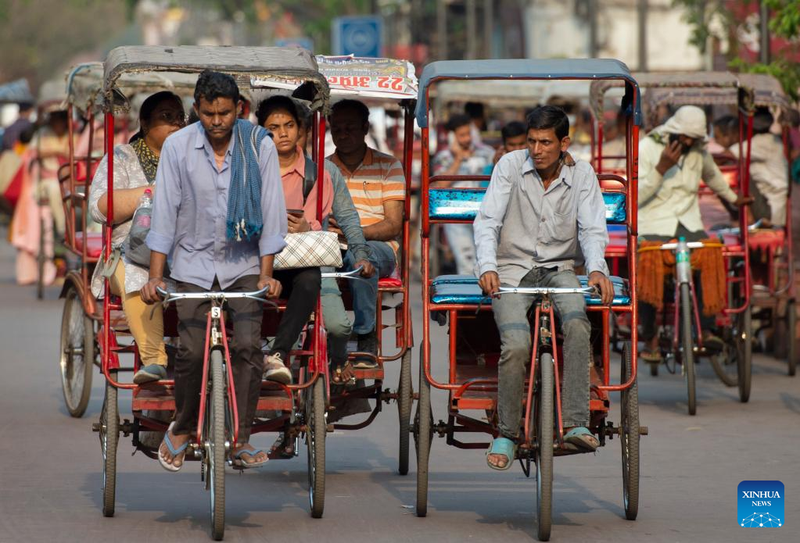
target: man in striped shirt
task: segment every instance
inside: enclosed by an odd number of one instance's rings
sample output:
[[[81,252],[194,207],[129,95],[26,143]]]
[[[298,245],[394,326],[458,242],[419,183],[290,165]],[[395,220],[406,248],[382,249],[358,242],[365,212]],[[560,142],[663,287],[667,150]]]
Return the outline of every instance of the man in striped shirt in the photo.
[[[354,204],[359,213],[365,238],[372,251],[372,263],[378,273],[367,281],[353,281],[350,286],[353,296],[353,306],[355,315],[354,330],[358,335],[358,351],[377,354],[377,333],[375,329],[377,285],[378,277],[389,277],[397,267],[399,246],[397,240],[402,231],[403,219],[403,204],[405,197],[405,180],[401,164],[393,157],[366,146],[366,138],[369,132],[369,110],[363,103],[353,100],[343,100],[334,105],[330,119],[331,133],[336,150],[329,158],[341,171],[344,176]],[[369,368],[377,365],[373,359],[364,357],[355,361],[354,368]],[[345,269],[352,269],[354,260],[348,250],[344,260]],[[329,230],[338,231],[338,225],[331,219]]]

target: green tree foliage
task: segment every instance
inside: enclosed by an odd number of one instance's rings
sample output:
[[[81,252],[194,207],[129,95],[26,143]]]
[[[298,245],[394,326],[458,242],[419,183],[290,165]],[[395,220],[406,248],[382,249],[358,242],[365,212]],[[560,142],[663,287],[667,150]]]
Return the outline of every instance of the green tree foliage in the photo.
[[[729,41],[729,48],[727,54],[730,67],[739,71],[768,74],[777,78],[781,83],[785,91],[795,100],[799,99],[798,90],[800,86],[800,64],[789,60],[785,57],[775,59],[768,64],[747,62],[738,55],[738,31],[745,30],[756,33],[759,29],[747,28],[748,22],[735,19],[735,15],[729,8],[729,2],[725,0],[673,0],[673,5],[685,8],[685,19],[692,28],[692,36],[691,43],[699,48],[701,52],[705,52],[710,38]],[[770,16],[769,27],[771,33],[790,42],[785,52],[797,53],[800,49],[796,40],[800,34],[800,0],[763,0],[769,9]],[[742,0],[746,4],[755,3],[756,0]]]
[[[76,60],[76,55],[88,52],[99,58],[104,52],[101,47],[126,27],[126,0],[0,0],[0,58],[0,82],[26,77],[34,90],[46,79],[62,76],[63,71]]]

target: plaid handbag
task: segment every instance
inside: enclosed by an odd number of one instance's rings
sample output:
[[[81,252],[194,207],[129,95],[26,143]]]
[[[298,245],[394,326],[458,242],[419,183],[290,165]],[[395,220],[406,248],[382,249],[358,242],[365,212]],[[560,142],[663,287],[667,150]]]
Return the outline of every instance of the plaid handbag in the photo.
[[[333,232],[323,231],[310,231],[298,233],[290,233],[285,236],[286,246],[281,252],[275,255],[274,269],[292,269],[312,267],[331,267],[338,268],[342,266],[343,262],[337,234]]]

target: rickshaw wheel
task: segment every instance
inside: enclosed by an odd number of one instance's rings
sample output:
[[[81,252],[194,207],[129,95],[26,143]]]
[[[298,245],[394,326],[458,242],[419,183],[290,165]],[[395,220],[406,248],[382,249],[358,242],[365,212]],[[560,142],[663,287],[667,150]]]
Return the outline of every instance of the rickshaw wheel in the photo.
[[[554,398],[555,394],[554,371],[554,361],[551,353],[543,353],[539,361],[539,389],[537,393],[536,435],[537,439],[536,455],[537,505],[537,533],[539,541],[548,541],[550,537],[552,518],[552,504],[554,425]]]
[[[412,352],[409,348],[403,356],[401,361],[400,378],[397,394],[397,399],[399,418],[399,466],[398,471],[400,475],[407,475],[409,467],[410,431],[410,421],[413,404],[413,390],[411,365],[412,361]]]
[[[207,443],[206,448],[207,476],[210,482],[210,502],[212,526],[212,536],[215,541],[223,540],[225,527],[225,473],[226,451],[225,419],[226,391],[224,376],[223,356],[221,350],[215,348],[211,353],[210,363],[211,371],[211,389],[208,398],[206,436]]]
[[[116,462],[116,457],[120,427],[118,405],[118,390],[106,381],[105,390],[105,396],[100,418],[100,429],[99,434],[103,459],[103,516],[108,517],[113,517],[115,510]],[[115,371],[112,375],[116,375]]]
[[[738,320],[731,329],[731,334],[726,333],[724,337],[725,343],[725,348],[722,352],[711,355],[709,359],[713,369],[718,378],[728,387],[736,387],[739,382],[740,351],[739,346],[742,332],[739,328]]]
[[[85,314],[76,288],[69,288],[66,293],[61,325],[60,344],[60,366],[62,389],[66,407],[71,416],[78,418],[84,414],[90,398],[93,366],[95,355],[93,321]]]
[[[640,457],[639,452],[640,437],[639,427],[638,384],[636,381],[628,388],[621,391],[621,431],[620,436],[622,456],[623,480],[623,494],[625,515],[628,520],[635,520],[638,514]],[[631,342],[625,342],[622,352],[621,377],[621,383],[627,382],[632,375],[633,369]]]
[[[306,432],[306,440],[308,455],[309,501],[311,517],[316,518],[323,517],[325,498],[325,468],[327,423],[325,417],[326,410],[325,387],[324,375],[320,374],[314,384],[308,389],[310,396],[306,404],[306,417],[308,428]]]
[[[739,314],[738,320],[737,343],[736,345],[738,357],[738,382],[740,401],[745,404],[749,399],[751,387],[752,367],[752,351],[753,337],[752,314],[752,307],[748,306],[743,312]]]
[[[786,318],[787,324],[787,338],[788,376],[795,376],[796,372],[798,352],[797,345],[797,309],[795,300],[793,299],[788,302],[786,310],[787,314]]]
[[[660,363],[648,363],[650,371],[650,375],[654,377],[658,376],[659,372],[659,367],[658,367]]]
[[[430,385],[425,376],[424,366],[422,356],[422,350],[425,346],[420,346],[420,366],[419,397],[415,418],[414,431],[417,461],[417,482],[416,513],[419,518],[427,516],[428,492],[428,475],[429,459],[432,436],[432,418]]]
[[[693,316],[693,307],[690,292],[689,284],[684,283],[680,286],[681,332],[682,358],[683,371],[686,377],[688,398],[688,411],[690,415],[696,415],[696,388],[695,375],[694,344],[692,332]]]

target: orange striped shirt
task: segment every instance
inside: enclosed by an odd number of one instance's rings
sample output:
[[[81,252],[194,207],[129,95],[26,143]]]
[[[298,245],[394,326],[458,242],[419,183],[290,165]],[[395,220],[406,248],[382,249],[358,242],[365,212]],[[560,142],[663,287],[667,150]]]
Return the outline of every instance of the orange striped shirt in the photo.
[[[354,172],[349,171],[335,153],[328,158],[339,168],[346,180],[347,186],[355,206],[359,213],[362,227],[378,223],[385,219],[384,208],[384,203],[388,201],[405,201],[405,176],[400,162],[392,156],[378,151],[368,147],[364,159]],[[399,244],[392,240],[390,244],[396,252]]]

